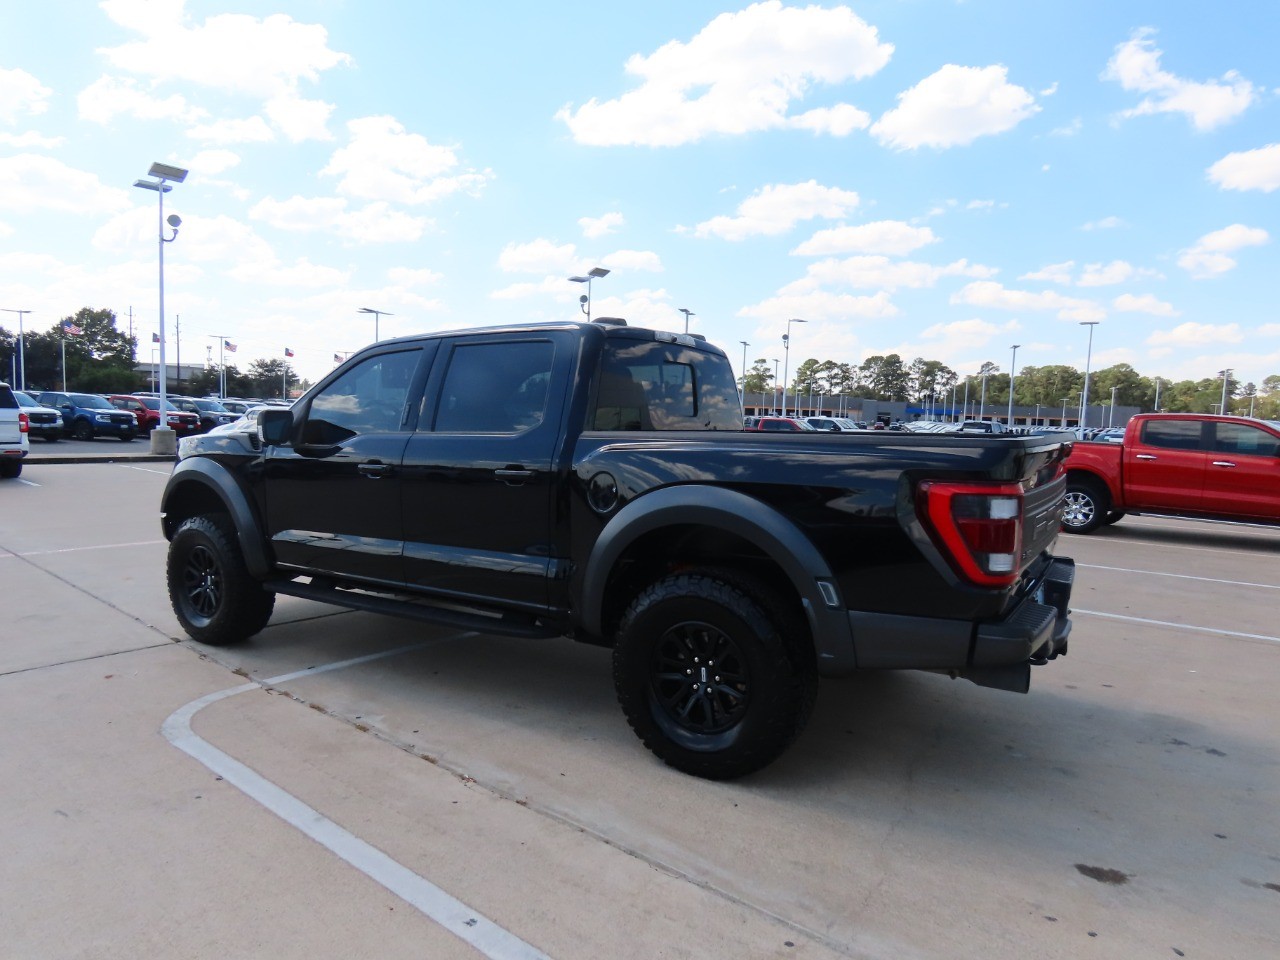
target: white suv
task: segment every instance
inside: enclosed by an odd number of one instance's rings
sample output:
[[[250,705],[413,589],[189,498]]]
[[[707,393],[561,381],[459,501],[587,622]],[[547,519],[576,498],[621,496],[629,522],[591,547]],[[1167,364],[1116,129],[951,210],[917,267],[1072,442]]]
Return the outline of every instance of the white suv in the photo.
[[[29,452],[29,423],[28,416],[21,408],[9,384],[0,382],[0,478],[16,478],[21,474],[22,462]]]

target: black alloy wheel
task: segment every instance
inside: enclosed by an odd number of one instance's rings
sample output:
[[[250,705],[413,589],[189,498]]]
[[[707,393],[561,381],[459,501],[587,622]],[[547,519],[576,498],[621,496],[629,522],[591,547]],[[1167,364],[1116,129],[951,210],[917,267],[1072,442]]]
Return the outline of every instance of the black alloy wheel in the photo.
[[[217,646],[241,642],[259,632],[268,622],[274,606],[275,594],[264,589],[249,572],[228,521],[221,517],[195,516],[183,522],[170,543],[167,560],[167,580],[172,608],[184,629],[195,640]]]
[[[628,722],[647,748],[669,765],[690,774],[713,779],[740,777],[760,769],[778,757],[804,728],[816,699],[817,675],[811,643],[803,617],[766,584],[732,570],[707,569],[669,575],[646,588],[630,605],[619,627],[613,660],[615,689]]]
[[[94,439],[94,433],[92,425],[86,420],[80,419],[75,422],[72,431],[72,435],[74,439],[84,441]]]

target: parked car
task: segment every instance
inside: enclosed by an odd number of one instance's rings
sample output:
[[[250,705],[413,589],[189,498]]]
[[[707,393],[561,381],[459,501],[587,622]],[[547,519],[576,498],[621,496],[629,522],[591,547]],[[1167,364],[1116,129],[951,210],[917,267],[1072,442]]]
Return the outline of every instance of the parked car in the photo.
[[[1074,565],[1052,554],[1059,535],[1067,443],[1049,438],[826,436],[807,427],[768,439],[744,431],[734,371],[725,352],[702,339],[608,321],[515,325],[418,335],[369,345],[325,377],[291,408],[262,410],[257,434],[222,433],[185,438],[160,503],[160,519],[169,548],[165,574],[175,616],[192,639],[215,645],[243,642],[266,626],[278,594],[512,637],[567,637],[612,648],[615,693],[629,724],[649,750],[680,771],[720,779],[744,775],[776,759],[805,727],[822,677],[843,676],[857,669],[928,669],[1003,690],[1027,692],[1032,670],[1066,652]]]
[[[29,416],[29,436],[38,436],[48,442],[55,442],[62,438],[63,434],[62,420],[59,412],[41,404],[28,393],[21,391],[14,391],[14,395],[23,411]]]
[[[29,451],[28,431],[29,427],[28,414],[22,410],[14,392],[8,384],[0,382],[0,477],[15,478],[19,476],[22,470],[23,462]]]
[[[200,424],[200,432],[207,433],[215,427],[233,422],[237,419],[239,415],[228,410],[217,399],[195,398],[183,396],[171,396],[167,398],[180,410],[194,414],[198,417]]]
[[[830,417],[815,417],[804,417],[806,422],[816,430],[827,432],[848,432],[860,429],[852,421],[844,418]]]
[[[1067,460],[1067,493],[1062,525],[1068,532],[1087,533],[1121,519],[1128,513],[1229,520],[1280,525],[1280,429],[1266,421],[1242,417],[1195,414],[1139,414],[1129,421],[1122,443],[1082,442],[1074,444]]]
[[[251,407],[255,405],[254,401],[246,400],[235,398],[225,398],[220,401],[223,407],[228,411],[234,413],[238,416],[242,416]]]
[[[116,394],[107,396],[108,401],[115,407],[132,412],[138,421],[140,429],[148,434],[160,424],[160,400],[158,395],[122,395]],[[181,437],[201,432],[200,420],[198,416],[180,410],[170,402],[166,401],[168,427]]]
[[[131,441],[137,437],[139,430],[137,421],[133,413],[117,409],[105,397],[93,394],[46,391],[38,395],[37,399],[41,404],[58,410],[61,414],[64,432],[77,440],[90,440],[102,436],[113,436],[125,442]]]
[[[769,432],[814,432],[815,428],[805,421],[797,418],[775,416],[755,417],[755,424],[743,428],[748,431]]]
[[[996,434],[1008,433],[1006,425],[998,421],[976,420],[969,420],[962,423],[958,431],[962,434],[977,433]]]

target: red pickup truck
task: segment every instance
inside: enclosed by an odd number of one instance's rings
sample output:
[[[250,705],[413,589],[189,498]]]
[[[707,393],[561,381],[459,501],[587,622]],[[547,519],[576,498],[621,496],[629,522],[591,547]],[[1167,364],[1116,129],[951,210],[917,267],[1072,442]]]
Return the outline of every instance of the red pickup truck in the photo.
[[[1164,413],[1138,415],[1130,420],[1122,443],[1076,442],[1065,464],[1067,471],[1067,491],[1062,527],[1069,532],[1087,533],[1131,513],[1280,524],[1280,423],[1241,417]]]

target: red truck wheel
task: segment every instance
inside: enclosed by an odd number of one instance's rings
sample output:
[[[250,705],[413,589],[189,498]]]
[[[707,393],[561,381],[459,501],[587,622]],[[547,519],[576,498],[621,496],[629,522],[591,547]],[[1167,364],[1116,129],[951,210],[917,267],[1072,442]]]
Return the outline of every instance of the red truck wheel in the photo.
[[[1086,479],[1075,479],[1069,478],[1063,512],[1062,527],[1069,532],[1083,534],[1091,532],[1105,523],[1110,509],[1110,498],[1105,488],[1097,481]]]

